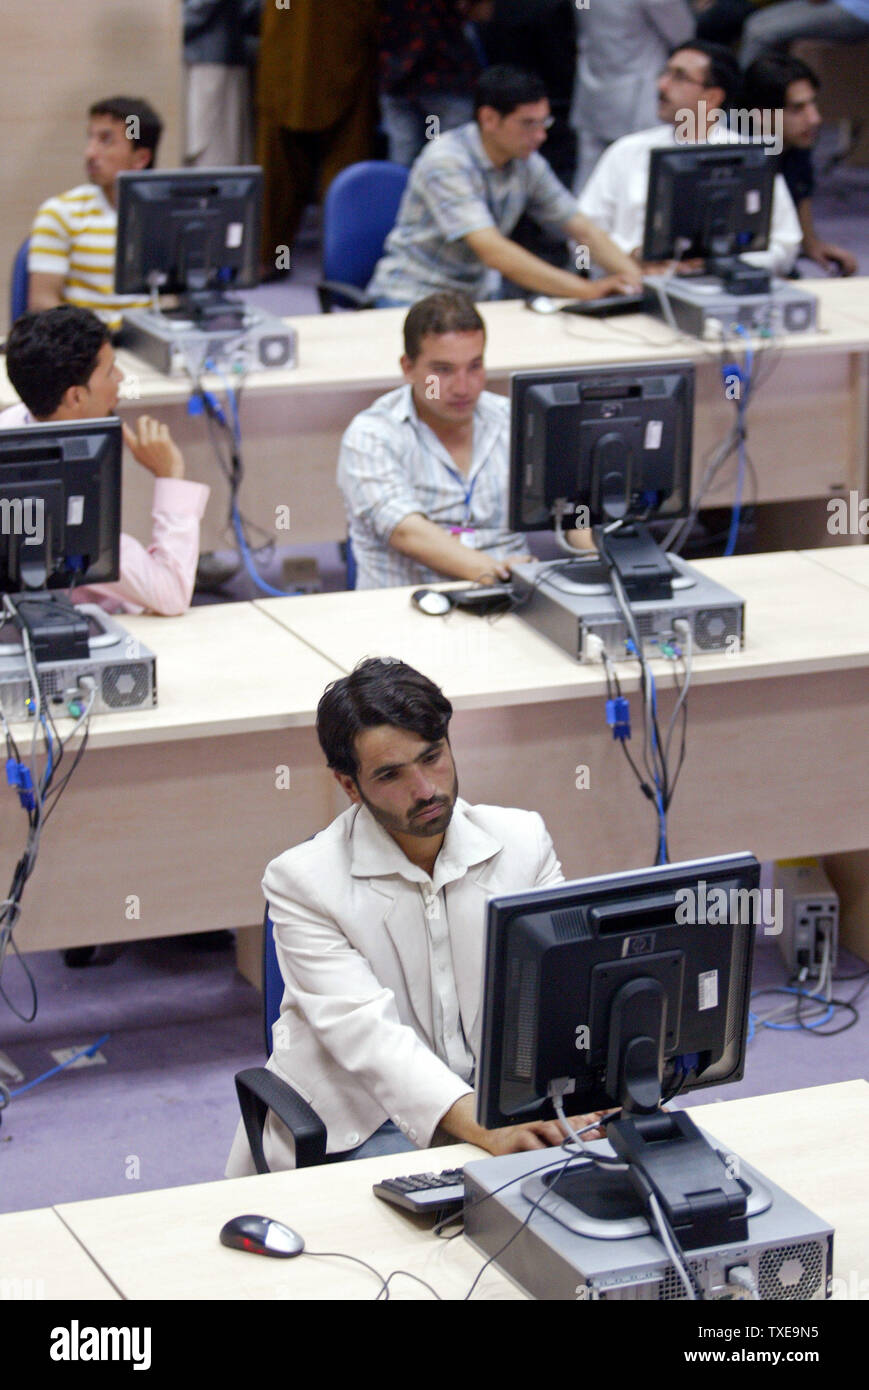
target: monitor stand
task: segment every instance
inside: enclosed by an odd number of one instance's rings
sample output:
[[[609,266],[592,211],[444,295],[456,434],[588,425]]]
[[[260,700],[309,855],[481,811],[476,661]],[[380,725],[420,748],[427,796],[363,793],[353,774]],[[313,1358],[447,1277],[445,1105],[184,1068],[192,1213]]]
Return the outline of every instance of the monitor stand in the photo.
[[[613,591],[609,573],[609,568],[599,556],[589,552],[589,559],[567,560],[560,566],[549,571],[556,577],[559,584],[566,583],[574,594],[592,596],[611,595]],[[697,578],[684,564],[677,555],[667,552],[667,557],[676,571],[671,581],[673,590],[683,590],[694,586]]]
[[[568,1168],[529,1177],[520,1185],[523,1197],[572,1233],[599,1240],[622,1240],[649,1234],[652,1230],[644,1204],[626,1171],[597,1166],[590,1159],[580,1158]],[[769,1209],[773,1196],[758,1174],[751,1170],[751,1182],[740,1176],[739,1182],[746,1195],[746,1217],[751,1218]]]
[[[563,1150],[547,1149],[465,1163],[465,1238],[531,1297],[558,1300],[686,1301],[685,1290],[660,1239],[650,1237],[647,1224],[640,1234],[618,1238],[581,1233],[562,1223],[579,1210],[560,1198],[560,1184],[531,1188],[531,1183],[565,1167]],[[734,1265],[748,1266],[755,1276],[761,1299],[789,1301],[826,1298],[832,1273],[833,1233],[828,1224],[714,1138],[713,1146],[725,1155],[751,1190],[747,1199],[748,1239],[736,1244],[716,1244],[688,1255],[687,1263],[706,1301],[732,1300],[742,1295],[729,1278]],[[596,1153],[613,1155],[609,1144],[602,1139],[589,1145]],[[565,1172],[593,1166],[579,1157]],[[539,1195],[542,1211],[533,1207]]]
[[[115,645],[123,640],[123,630],[108,620],[104,611],[96,604],[75,604],[76,612],[86,621],[89,653]],[[19,628],[11,618],[3,620],[0,614],[0,658],[8,656],[19,656],[23,654],[23,643]]]

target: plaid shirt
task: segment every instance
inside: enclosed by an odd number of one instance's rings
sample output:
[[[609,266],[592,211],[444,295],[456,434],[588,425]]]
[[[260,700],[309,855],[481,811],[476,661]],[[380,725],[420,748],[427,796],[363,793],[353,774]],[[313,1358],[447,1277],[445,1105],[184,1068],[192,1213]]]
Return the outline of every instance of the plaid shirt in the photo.
[[[445,528],[473,528],[473,546],[499,556],[528,551],[524,537],[506,530],[508,486],[508,451],[510,408],[508,398],[487,392],[481,393],[474,414],[472,464],[465,477],[435,433],[419,419],[409,383],[381,397],[352,421],[341,442],[337,479],[345,501],[349,532],[357,566],[357,589],[437,582],[445,577],[389,546],[391,534],[404,518],[416,513]]]
[[[535,152],[526,159],[513,159],[498,169],[486,154],[476,122],[471,122],[431,140],[413,164],[394,228],[388,238],[367,292],[372,295],[412,303],[430,293],[450,289],[464,291],[477,300],[494,297],[488,288],[493,282],[487,268],[463,240],[471,232],[494,227],[508,237],[525,211],[541,225],[559,230],[576,212],[576,200],[557,178],[542,155]]]

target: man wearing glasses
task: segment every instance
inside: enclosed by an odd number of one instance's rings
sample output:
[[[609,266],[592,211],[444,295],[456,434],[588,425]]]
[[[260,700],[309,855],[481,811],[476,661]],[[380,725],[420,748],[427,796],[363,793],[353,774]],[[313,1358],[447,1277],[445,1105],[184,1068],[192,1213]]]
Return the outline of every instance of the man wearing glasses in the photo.
[[[537,76],[501,65],[485,70],[475,89],[475,121],[440,136],[433,128],[428,146],[414,163],[396,221],[368,289],[379,307],[410,304],[431,293],[446,290],[465,291],[474,301],[496,297],[500,292],[500,277],[542,294],[582,300],[640,288],[639,267],[587,217],[577,212],[574,197],[559,181],[539,151],[552,120],[545,89]],[[610,273],[592,282],[548,264],[510,239],[510,234],[525,211],[543,227],[554,228],[586,249],[589,259]]]
[[[579,197],[579,210],[611,235],[617,246],[639,259],[644,230],[651,149],[695,141],[717,143],[739,138],[725,127],[723,116],[737,104],[741,79],[735,57],[722,46],[702,40],[693,40],[673,51],[658,81],[658,117],[662,124],[620,138],[604,152]],[[779,174],[775,179],[769,245],[767,251],[747,253],[743,259],[778,276],[786,276],[792,270],[802,239],[800,224],[784,179]],[[664,267],[647,265],[642,268],[649,274]],[[770,158],[777,152],[770,146]],[[695,268],[690,262],[684,268]]]

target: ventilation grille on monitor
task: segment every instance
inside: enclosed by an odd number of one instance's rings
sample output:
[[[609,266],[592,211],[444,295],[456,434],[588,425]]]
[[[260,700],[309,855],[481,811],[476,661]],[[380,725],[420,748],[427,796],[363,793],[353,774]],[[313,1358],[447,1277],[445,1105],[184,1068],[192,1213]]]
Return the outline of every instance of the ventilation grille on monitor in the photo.
[[[585,921],[582,911],[577,908],[554,911],[551,918],[554,936],[559,941],[579,939],[590,939],[592,933]]]
[[[517,1080],[531,1080],[537,1032],[537,1007],[538,965],[535,958],[514,962],[514,970],[518,968],[518,977],[515,973],[511,982],[510,994],[514,999],[518,991],[518,1006],[515,1010],[511,1007],[508,1011],[509,1018],[516,1020],[514,1035],[510,1024],[508,1034],[505,1038],[505,1058],[508,1072]]]

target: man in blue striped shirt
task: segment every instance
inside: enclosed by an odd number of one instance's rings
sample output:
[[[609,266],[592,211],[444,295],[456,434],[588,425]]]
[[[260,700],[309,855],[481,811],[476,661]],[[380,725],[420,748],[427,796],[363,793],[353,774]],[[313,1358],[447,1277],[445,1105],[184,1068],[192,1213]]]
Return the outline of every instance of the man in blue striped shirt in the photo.
[[[406,383],[356,416],[342,438],[337,479],[345,500],[349,532],[357,566],[357,588],[376,588],[457,578],[473,581],[508,577],[512,562],[527,556],[524,538],[507,530],[510,408],[508,398],[484,391],[485,324],[471,300],[462,293],[444,292],[428,296],[411,308],[404,325],[405,352],[400,361]]]

